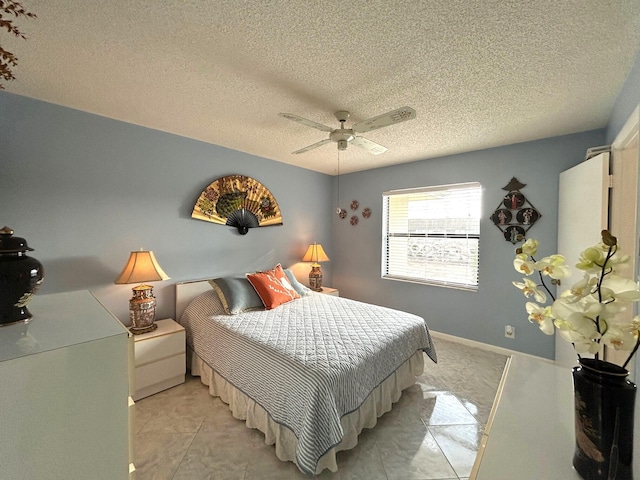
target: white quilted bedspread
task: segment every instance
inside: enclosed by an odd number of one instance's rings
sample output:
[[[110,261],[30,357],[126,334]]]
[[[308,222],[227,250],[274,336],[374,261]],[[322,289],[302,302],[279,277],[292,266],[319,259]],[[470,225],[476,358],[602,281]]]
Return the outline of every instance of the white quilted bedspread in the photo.
[[[188,343],[207,364],[228,381],[263,407],[274,421],[291,429],[298,439],[297,462],[300,469],[313,476],[319,458],[342,439],[341,417],[359,408],[369,393],[419,350],[423,350],[436,362],[436,353],[424,320],[418,316],[395,310],[328,295],[312,294],[270,310],[247,312],[236,315],[226,315],[213,289],[197,297],[187,308],[179,322],[186,327]]]

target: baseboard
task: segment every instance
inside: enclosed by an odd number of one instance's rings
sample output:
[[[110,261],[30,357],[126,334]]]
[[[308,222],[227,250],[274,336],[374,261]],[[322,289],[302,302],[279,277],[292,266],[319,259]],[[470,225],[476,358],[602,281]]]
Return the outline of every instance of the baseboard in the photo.
[[[473,347],[507,356],[518,355],[531,358],[551,364],[555,364],[555,361],[550,359],[529,354],[476,341],[440,332],[434,331],[430,329],[429,331],[434,338],[441,338],[445,340]]]

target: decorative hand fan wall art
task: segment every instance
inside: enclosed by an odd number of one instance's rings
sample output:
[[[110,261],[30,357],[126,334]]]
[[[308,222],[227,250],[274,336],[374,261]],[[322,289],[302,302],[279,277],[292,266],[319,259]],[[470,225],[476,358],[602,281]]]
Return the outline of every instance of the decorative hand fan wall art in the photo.
[[[249,228],[278,225],[282,225],[282,218],[280,209],[274,197],[266,187],[256,180],[250,177],[239,175],[231,175],[214,180],[200,195],[195,205],[191,217],[214,223],[236,227],[241,235],[245,235]]]

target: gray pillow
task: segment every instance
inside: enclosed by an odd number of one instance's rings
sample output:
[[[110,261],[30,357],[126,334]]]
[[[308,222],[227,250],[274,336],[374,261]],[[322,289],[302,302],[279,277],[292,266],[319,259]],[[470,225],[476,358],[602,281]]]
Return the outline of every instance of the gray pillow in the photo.
[[[284,272],[288,279],[291,285],[294,289],[301,297],[309,295],[311,291],[309,288],[299,282],[293,273],[290,269],[284,269]]]
[[[221,302],[226,313],[232,315],[247,311],[260,310],[264,309],[263,303],[253,287],[246,278],[230,277],[216,278],[208,281],[216,292]]]

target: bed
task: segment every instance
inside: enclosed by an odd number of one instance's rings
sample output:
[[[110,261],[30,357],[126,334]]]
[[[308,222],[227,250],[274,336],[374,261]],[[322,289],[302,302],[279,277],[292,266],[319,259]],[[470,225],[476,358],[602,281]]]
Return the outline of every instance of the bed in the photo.
[[[208,386],[211,395],[220,397],[227,404],[235,417],[246,421],[247,426],[262,431],[268,444],[274,444],[277,458],[294,462],[303,473],[313,476],[327,469],[337,471],[336,452],[356,447],[358,434],[365,428],[374,428],[378,417],[388,411],[424,369],[424,352],[435,362],[436,352],[424,320],[412,314],[329,295],[308,291],[299,298],[269,310],[255,309],[230,315],[224,299],[208,280],[176,283],[176,317],[187,331],[188,361],[192,375],[201,377],[202,383]]]

